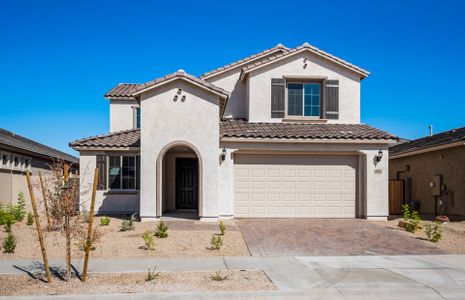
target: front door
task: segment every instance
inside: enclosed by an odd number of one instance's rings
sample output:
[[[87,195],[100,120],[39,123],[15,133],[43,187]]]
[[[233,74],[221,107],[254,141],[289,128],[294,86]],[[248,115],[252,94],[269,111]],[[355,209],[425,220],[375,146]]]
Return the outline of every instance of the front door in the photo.
[[[176,209],[198,209],[198,183],[197,176],[198,178],[197,160],[196,158],[176,158]]]

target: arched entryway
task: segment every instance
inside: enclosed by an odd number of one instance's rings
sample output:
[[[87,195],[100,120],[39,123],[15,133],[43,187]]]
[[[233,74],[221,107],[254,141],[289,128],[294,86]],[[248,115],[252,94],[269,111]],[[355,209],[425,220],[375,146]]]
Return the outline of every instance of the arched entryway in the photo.
[[[201,207],[201,166],[201,160],[197,150],[192,145],[182,142],[179,142],[168,145],[161,153],[158,162],[159,178],[158,182],[157,211],[157,215],[160,217],[164,216],[193,218],[192,217],[198,218]]]

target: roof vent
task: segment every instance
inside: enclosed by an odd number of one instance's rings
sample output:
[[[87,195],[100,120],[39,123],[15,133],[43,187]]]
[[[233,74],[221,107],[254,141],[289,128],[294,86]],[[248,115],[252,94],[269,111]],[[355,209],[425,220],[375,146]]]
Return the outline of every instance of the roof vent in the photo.
[[[179,71],[178,69],[176,73],[180,73],[185,74],[185,71],[183,69],[179,69]]]
[[[428,126],[429,130],[429,136],[432,136],[433,134],[433,126],[431,125]]]

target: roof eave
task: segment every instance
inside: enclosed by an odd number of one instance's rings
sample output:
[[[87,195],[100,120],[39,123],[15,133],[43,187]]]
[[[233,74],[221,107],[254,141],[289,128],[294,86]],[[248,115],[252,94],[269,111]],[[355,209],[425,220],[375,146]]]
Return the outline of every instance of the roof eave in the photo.
[[[398,141],[395,139],[353,139],[349,138],[343,139],[327,139],[305,138],[258,138],[236,137],[220,137],[221,142],[248,142],[271,143],[330,143],[334,143],[341,144],[339,143],[350,144],[393,144]]]
[[[457,142],[456,142],[440,145],[418,149],[410,151],[403,152],[396,154],[391,155],[390,154],[389,159],[395,159],[416,155],[431,152],[461,146],[465,146],[465,141],[459,141]]]

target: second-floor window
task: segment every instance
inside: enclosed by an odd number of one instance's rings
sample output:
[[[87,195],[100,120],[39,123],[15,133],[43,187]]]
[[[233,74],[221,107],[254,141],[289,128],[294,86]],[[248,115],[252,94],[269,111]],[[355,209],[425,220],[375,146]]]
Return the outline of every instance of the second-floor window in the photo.
[[[140,107],[137,107],[136,110],[136,128],[140,128],[141,116],[141,112]]]
[[[321,98],[321,83],[288,83],[287,88],[288,93],[288,97],[287,114],[290,116],[301,116],[318,117],[320,116]]]

